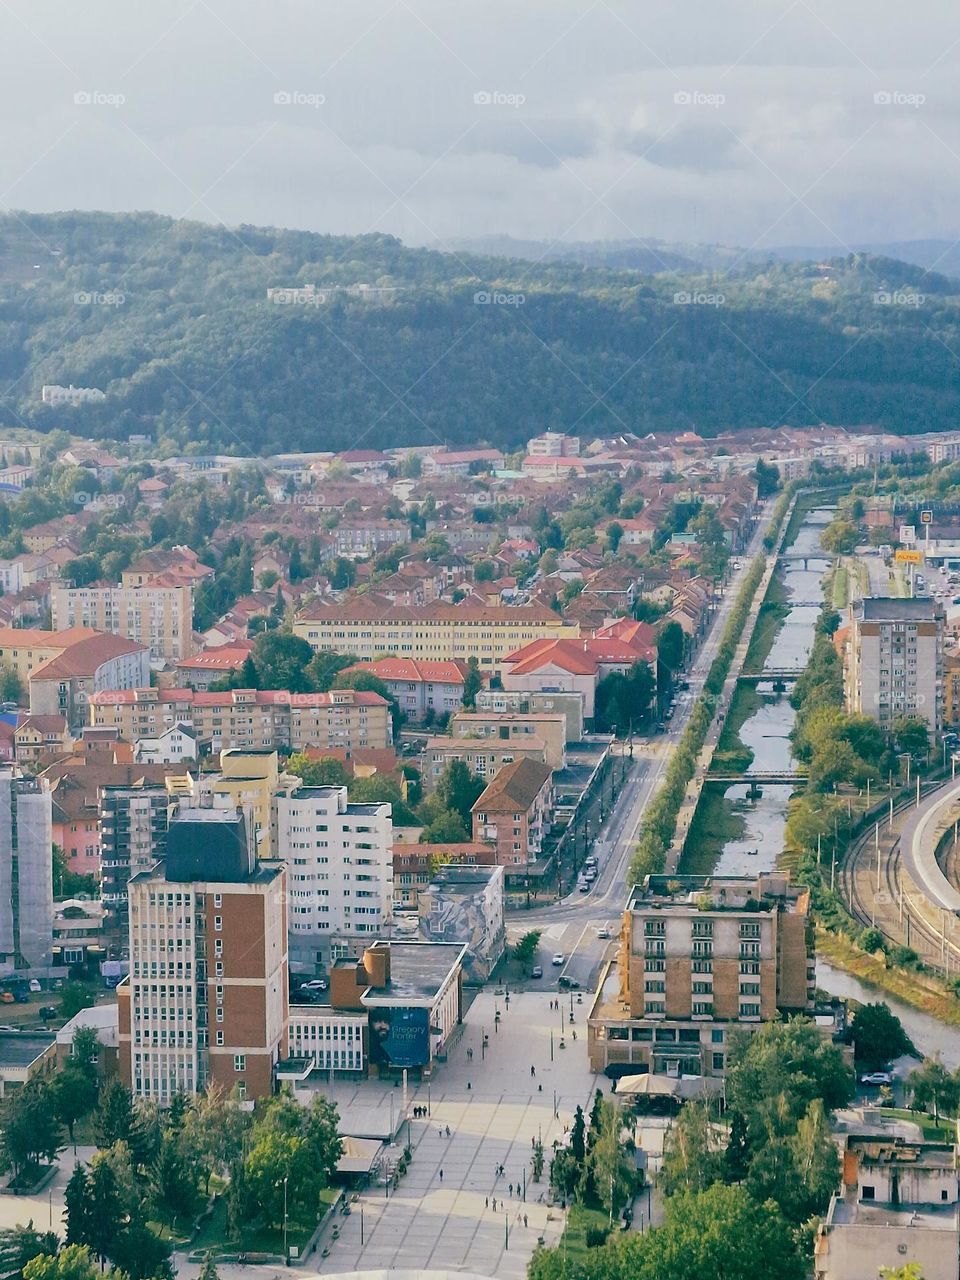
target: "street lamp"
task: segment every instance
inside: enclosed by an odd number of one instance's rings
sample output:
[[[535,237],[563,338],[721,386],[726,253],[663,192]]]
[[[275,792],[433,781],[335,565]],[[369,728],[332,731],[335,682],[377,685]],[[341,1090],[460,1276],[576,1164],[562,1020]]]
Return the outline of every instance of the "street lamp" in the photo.
[[[361,1248],[364,1244],[364,1209],[363,1202],[361,1199],[360,1206],[360,1238]]]
[[[284,1198],[283,1205],[283,1250],[285,1262],[289,1262],[288,1243],[288,1176],[284,1176],[283,1181]]]

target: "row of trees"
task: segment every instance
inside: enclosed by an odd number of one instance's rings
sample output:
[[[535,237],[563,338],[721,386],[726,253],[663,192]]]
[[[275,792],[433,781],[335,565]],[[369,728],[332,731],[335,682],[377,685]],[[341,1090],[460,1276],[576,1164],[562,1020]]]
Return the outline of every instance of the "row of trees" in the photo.
[[[677,818],[687,786],[695,771],[697,758],[704,742],[754,598],[765,569],[763,557],[758,557],[752,565],[736,599],[715,657],[704,684],[704,691],[693,708],[683,734],[666,770],[661,786],[647,807],[640,829],[638,842],[630,866],[630,879],[635,883],[662,870],[666,853],[675,831]]]

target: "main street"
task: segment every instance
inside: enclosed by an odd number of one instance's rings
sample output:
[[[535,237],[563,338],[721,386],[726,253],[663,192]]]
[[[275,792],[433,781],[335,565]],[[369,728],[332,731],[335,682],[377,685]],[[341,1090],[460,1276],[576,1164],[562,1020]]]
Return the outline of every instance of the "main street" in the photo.
[[[598,876],[588,892],[580,893],[574,884],[572,893],[553,904],[511,914],[508,919],[508,934],[511,942],[534,928],[543,933],[536,962],[544,968],[544,984],[563,976],[588,990],[606,953],[614,944],[612,939],[597,938],[598,930],[608,930],[615,938],[625,902],[627,871],[645,809],[658,789],[715,658],[730,614],[754,557],[762,551],[762,540],[768,528],[772,508],[768,506],[758,521],[748,547],[729,580],[703,642],[694,659],[687,678],[689,689],[678,698],[676,709],[664,733],[634,742],[633,768],[607,820],[594,842],[593,851],[598,860]],[[553,966],[552,956],[563,954],[563,963]],[[621,742],[619,751],[628,750]]]

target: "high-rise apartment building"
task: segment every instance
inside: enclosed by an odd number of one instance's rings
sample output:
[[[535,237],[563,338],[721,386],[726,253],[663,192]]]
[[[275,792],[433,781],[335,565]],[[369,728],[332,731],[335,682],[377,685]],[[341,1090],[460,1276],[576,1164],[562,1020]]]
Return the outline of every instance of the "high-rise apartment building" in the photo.
[[[638,1070],[675,1075],[723,1075],[730,1032],[812,1009],[815,986],[813,936],[807,889],[791,887],[786,876],[773,873],[755,877],[652,876],[634,889],[624,915],[619,954],[619,990],[605,981],[589,1016],[588,1044],[591,1066],[598,1072],[613,1064],[635,1064]]]
[[[116,921],[125,921],[127,914],[127,886],[131,877],[150,868],[164,856],[171,801],[164,783],[140,779],[125,785],[107,785],[99,788],[98,807],[101,853],[101,897]]]
[[[288,870],[290,946],[295,959],[309,965],[355,952],[355,942],[373,940],[392,917],[393,891],[393,839],[390,803],[349,803],[347,787],[302,787],[274,800],[276,856],[283,859]]]
[[[242,812],[221,808],[183,810],[171,819],[164,860],[129,880],[130,976],[118,988],[121,1075],[135,1095],[165,1105],[179,1092],[195,1093],[212,1083],[252,1101],[272,1093],[275,1066],[286,1049],[288,1025],[288,969],[285,867],[258,862],[248,821]]]
[[[152,660],[159,662],[176,662],[190,656],[193,651],[192,615],[192,587],[188,585],[166,586],[154,584],[140,587],[115,586],[89,587],[51,587],[51,606],[54,630],[81,626],[125,637],[148,646]]]
[[[899,598],[867,597],[852,608],[850,628],[846,639],[844,673],[847,710],[874,718],[883,726],[889,728],[894,720],[905,715],[917,715],[926,720],[934,734],[943,730],[944,682],[943,657],[944,613],[942,606],[931,598],[903,599]]]
[[[53,929],[52,842],[52,806],[49,785],[45,779],[23,777],[14,766],[0,766],[0,973],[8,975],[14,971],[42,971],[50,967]]]

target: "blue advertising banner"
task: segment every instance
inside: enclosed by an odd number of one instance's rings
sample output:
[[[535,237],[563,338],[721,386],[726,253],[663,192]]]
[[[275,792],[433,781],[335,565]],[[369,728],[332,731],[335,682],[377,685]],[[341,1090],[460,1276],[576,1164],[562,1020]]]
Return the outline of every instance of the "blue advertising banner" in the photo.
[[[429,1038],[429,1011],[425,1008],[384,1007],[371,1010],[369,1014],[369,1055],[372,1062],[397,1068],[426,1066],[430,1061]]]

